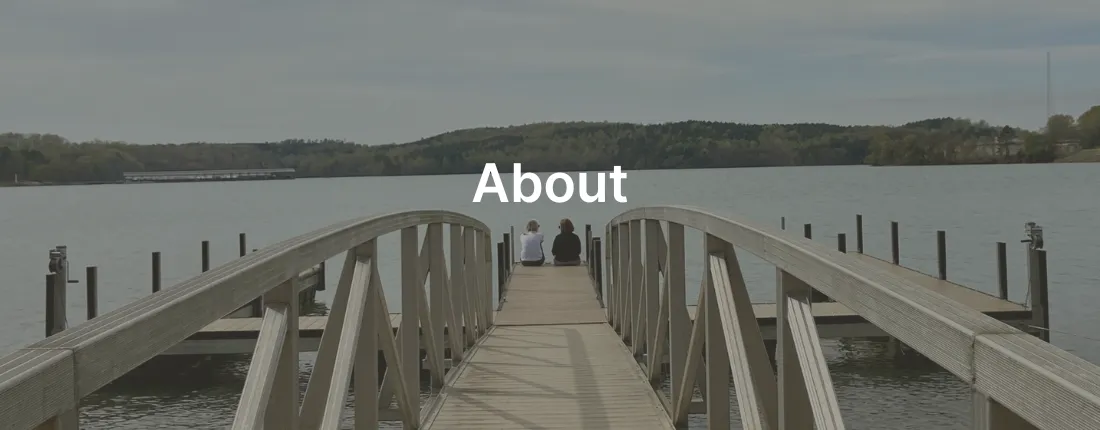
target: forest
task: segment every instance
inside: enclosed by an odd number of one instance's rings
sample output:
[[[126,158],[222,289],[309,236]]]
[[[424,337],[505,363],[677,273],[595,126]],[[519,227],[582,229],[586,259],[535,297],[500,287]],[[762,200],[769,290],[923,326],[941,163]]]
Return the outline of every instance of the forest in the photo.
[[[0,183],[51,184],[121,182],[123,172],[178,170],[243,169],[288,167],[296,169],[298,177],[388,176],[480,173],[486,162],[505,164],[523,162],[525,171],[575,171],[608,170],[617,165],[625,170],[658,169],[842,165],[913,165],[1051,162],[1061,155],[1067,142],[1086,148],[1100,147],[1100,106],[1095,106],[1076,118],[1069,115],[1053,115],[1044,129],[1033,131],[959,118],[933,118],[895,126],[845,126],[816,123],[774,124],[769,125],[700,121],[648,124],[597,122],[557,122],[458,130],[403,144],[368,145],[339,140],[286,139],[280,142],[144,144],[110,141],[73,142],[54,134],[0,133]]]

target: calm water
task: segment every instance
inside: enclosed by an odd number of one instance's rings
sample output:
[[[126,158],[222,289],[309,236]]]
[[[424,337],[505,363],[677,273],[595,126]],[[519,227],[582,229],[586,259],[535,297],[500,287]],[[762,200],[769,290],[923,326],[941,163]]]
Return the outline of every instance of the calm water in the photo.
[[[498,234],[535,217],[548,227],[564,216],[578,225],[591,224],[599,236],[610,217],[636,206],[663,204],[692,205],[775,226],[784,215],[790,227],[812,222],[816,239],[835,243],[836,233],[847,233],[854,249],[855,213],[864,214],[867,253],[887,257],[890,219],[901,223],[903,265],[935,273],[935,229],[947,230],[950,278],[986,291],[995,292],[995,241],[1009,243],[1011,300],[1024,301],[1023,223],[1034,220],[1044,227],[1050,272],[1053,343],[1100,364],[1100,341],[1084,337],[1100,326],[1094,304],[1100,301],[1099,235],[1093,225],[1100,210],[1100,191],[1095,184],[1100,164],[893,168],[847,167],[630,172],[623,186],[628,203],[471,203],[479,176],[320,179],[262,182],[126,185],[0,189],[0,322],[0,354],[42,338],[45,276],[49,247],[67,244],[75,279],[83,279],[83,266],[99,266],[101,314],[149,293],[150,252],[161,251],[166,287],[200,273],[200,241],[210,239],[215,266],[235,257],[237,233],[248,233],[249,248],[261,247],[331,223],[363,215],[411,209],[450,209],[482,219]],[[88,398],[82,411],[88,429],[223,429],[229,422],[247,370],[247,357],[167,359]],[[927,362],[893,361],[881,353],[882,344],[826,342],[827,354],[849,427],[865,429],[966,428],[970,422],[966,386]],[[774,301],[774,272],[758,259],[742,258],[754,301]],[[383,237],[383,275],[391,308],[399,306],[396,236]],[[702,254],[699,233],[688,233],[689,287],[698,285]],[[72,286],[68,321],[76,325],[84,319],[82,286]],[[302,354],[303,372],[308,372],[313,354]],[[329,279],[337,278],[338,261],[331,261]],[[320,294],[321,301],[331,300],[332,289]]]

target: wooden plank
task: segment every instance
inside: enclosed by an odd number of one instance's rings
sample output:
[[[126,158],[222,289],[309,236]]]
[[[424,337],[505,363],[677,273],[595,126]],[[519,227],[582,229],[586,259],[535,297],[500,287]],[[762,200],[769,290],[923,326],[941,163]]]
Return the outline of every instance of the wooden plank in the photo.
[[[1087,379],[1100,379],[1100,366],[1059,360],[1060,356],[1069,354],[1047,343],[1021,344],[1006,342],[987,348],[982,341],[993,336],[1027,340],[1027,335],[957,300],[946,300],[944,295],[931,290],[921,281],[913,280],[913,274],[890,273],[879,264],[838,252],[831,247],[775,230],[688,207],[664,206],[639,208],[625,212],[612,220],[610,224],[621,224],[640,219],[658,219],[683,224],[717,237],[765,260],[801,279],[817,290],[855,310],[869,322],[877,326],[997,402],[1020,399],[1009,394],[1020,392],[1021,372],[1027,368],[1036,378],[1025,385],[1026,398],[1034,407],[1007,406],[1024,419],[1039,428],[1050,430],[1073,428],[1100,428],[1100,390],[1097,386],[1057,376],[1061,373],[1087,375]],[[1068,413],[1058,406],[1073,405]],[[978,372],[997,376],[983,379]]]
[[[227,318],[212,323],[191,337],[188,341],[203,339],[210,335],[219,337],[240,338],[256,337],[262,318]],[[830,302],[814,303],[812,311],[818,326],[868,325],[866,321],[857,314],[840,303]],[[774,303],[754,303],[753,309],[759,324],[764,328],[765,338],[774,339],[768,327],[775,326],[776,308]],[[325,326],[328,316],[300,316],[300,329],[302,337],[319,337]],[[1026,309],[1017,309],[1013,311],[982,311],[1000,320],[1014,324],[1018,322],[1030,322]],[[552,321],[566,318],[571,311],[582,316],[586,323],[600,321],[589,321],[592,309],[558,311],[556,316],[546,316],[538,317]],[[395,329],[400,326],[401,317],[399,313],[390,314],[391,327]],[[501,312],[496,312],[497,325],[516,325],[518,320],[507,321],[501,324]],[[835,331],[820,327],[822,336],[827,338],[836,337]],[[688,305],[687,310],[690,320],[695,321],[696,305]],[[530,324],[534,320],[529,315],[518,321],[520,325]],[[860,330],[851,336],[855,337],[870,336],[867,330]],[[885,336],[884,332],[875,329],[873,336]],[[595,311],[604,316],[605,309],[599,309],[597,302]],[[512,310],[519,310],[518,306]]]
[[[500,326],[575,323],[603,323],[608,321],[604,311],[600,306],[585,267],[579,266],[556,267],[552,266],[517,266],[512,275],[508,288],[507,299],[496,316],[495,325]]]
[[[979,311],[989,312],[1027,311],[1026,307],[965,286],[938,278],[864,254],[850,253],[850,255],[890,275],[911,281]]]
[[[508,299],[496,317],[496,324],[501,326],[572,323],[599,323],[607,320],[606,311],[599,306],[584,267],[561,267],[545,266],[537,267],[517,266],[510,282]],[[1029,320],[1028,310],[1023,306],[956,284],[861,254],[849,254],[872,264],[879,270],[911,281],[996,318],[1013,324]],[[814,303],[811,310],[823,338],[881,336],[886,334],[869,324],[855,312],[839,302]],[[229,318],[214,321],[190,339],[224,338],[254,338],[258,332],[262,318]],[[755,303],[752,308],[766,339],[773,340],[776,317],[775,303]],[[301,337],[320,337],[328,316],[307,316],[300,318]],[[391,327],[395,329],[401,325],[401,314],[390,314]],[[688,315],[694,322],[696,310],[695,306],[688,306]]]
[[[21,349],[0,361],[0,418],[0,428],[9,429],[30,429],[49,419],[66,413],[78,407],[73,377],[75,364],[72,351],[57,350]],[[36,366],[43,367],[57,382],[47,384],[48,380],[27,378],[28,375]]]
[[[553,325],[496,327],[474,351],[453,384],[447,387],[438,413],[426,425],[425,429],[570,429],[611,429],[638,430],[674,428],[664,411],[657,396],[631,355],[610,326],[603,322],[599,324]]]
[[[448,211],[408,211],[381,215],[374,215],[338,223],[303,234],[241,257],[170,287],[123,306],[99,317],[32,344],[27,348],[69,350],[75,355],[76,398],[81,398],[97,390],[183,341],[213,321],[231,313],[288,279],[347,250],[351,246],[403,228],[436,222],[460,224],[488,232],[488,227],[474,218]],[[46,385],[62,384],[49,371],[48,365],[42,363],[24,375]],[[40,422],[50,417],[27,415],[26,420]],[[13,421],[7,413],[0,413],[0,423]],[[1,382],[0,389],[7,389]]]

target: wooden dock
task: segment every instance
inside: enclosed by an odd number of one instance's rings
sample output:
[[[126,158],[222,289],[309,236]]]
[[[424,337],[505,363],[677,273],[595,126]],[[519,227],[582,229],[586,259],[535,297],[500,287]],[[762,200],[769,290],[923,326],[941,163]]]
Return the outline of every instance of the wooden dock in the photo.
[[[597,428],[604,429],[674,429],[663,406],[634,357],[610,325],[585,269],[574,267],[530,267],[516,266],[508,286],[506,300],[496,316],[494,327],[469,358],[460,365],[425,424],[427,429],[528,429],[532,428],[561,429]],[[865,255],[853,254],[891,275],[904,278],[996,318],[1021,324],[1030,323],[1033,314],[1024,306]],[[823,337],[867,337],[888,335],[842,304],[833,302],[814,303],[811,309]],[[768,303],[752,304],[764,339],[775,339],[776,305]],[[689,306],[689,318],[695,319],[696,309]]]
[[[0,359],[0,429],[80,429],[80,401],[160,354],[251,353],[251,362],[231,428],[235,430],[262,428],[335,430],[346,427],[349,409],[354,408],[355,428],[378,429],[381,421],[400,421],[405,429],[667,429],[687,427],[691,414],[705,414],[707,429],[729,428],[734,406],[745,428],[846,428],[820,338],[884,336],[942,367],[969,386],[975,429],[1051,430],[1100,428],[1100,368],[1047,343],[1047,337],[1025,333],[1048,329],[1047,258],[1038,226],[1028,222],[1027,305],[1009,301],[1006,243],[997,242],[997,295],[987,294],[947,281],[946,234],[937,230],[938,275],[933,276],[901,267],[896,222],[891,223],[892,257],[889,263],[863,254],[862,221],[857,215],[857,252],[848,254],[843,233],[834,248],[812,240],[808,223],[803,238],[697,208],[658,205],[628,210],[608,221],[605,239],[586,234],[588,267],[514,266],[507,233],[496,249],[498,302],[494,297],[492,235],[487,224],[451,211],[411,211],[368,216],[340,223],[249,253],[241,236],[240,258],[217,268],[208,267],[208,243],[203,243],[203,273],[159,292],[158,253],[154,255],[153,294],[100,316],[89,298],[89,321],[75,326],[47,324],[47,337]],[[344,258],[329,317],[301,315],[302,275],[342,253]],[[64,246],[53,250],[47,282],[47,322],[64,322],[63,291],[70,280]],[[752,303],[750,292],[770,285],[746,285],[738,254],[759,256],[775,267],[775,303]],[[685,233],[688,228],[702,232],[705,251],[696,308],[688,307]],[[389,307],[378,268],[389,252],[400,252],[400,306]],[[304,394],[297,353],[317,350]],[[399,232],[400,248],[378,248],[378,237]],[[88,297],[95,297],[95,267],[88,268]],[[240,315],[250,301],[262,312]],[[669,380],[668,394],[658,385]]]
[[[456,375],[447,385],[425,423],[425,429],[626,429],[674,429],[658,398],[625,345],[618,341],[618,335],[608,324],[584,267],[519,267],[513,273],[507,297],[491,331],[468,358],[455,370]]]
[[[566,285],[584,285],[591,290],[589,277],[585,270],[557,270],[554,276],[548,278],[545,271],[552,268],[525,268],[517,265],[507,292],[508,301],[495,317],[497,326],[515,325],[519,321],[524,325],[541,324],[594,323],[607,321],[606,311],[597,300],[574,295],[560,288]],[[1035,314],[1031,308],[953,282],[947,281],[867,255],[853,252],[848,254],[870,264],[883,272],[909,280],[1026,332],[1034,332]],[[252,353],[262,322],[262,318],[224,318],[210,324],[187,340],[165,352],[165,355],[242,354]],[[815,303],[812,310],[821,338],[847,338],[886,337],[885,332],[842,304],[834,302]],[[300,352],[316,351],[327,320],[327,316],[305,316],[299,318]],[[775,340],[776,308],[774,303],[754,303],[753,310],[765,340]],[[401,314],[390,314],[391,327],[395,332],[401,323]],[[694,322],[696,311],[695,305],[687,307],[690,319]],[[556,306],[551,309],[544,308],[548,302]]]

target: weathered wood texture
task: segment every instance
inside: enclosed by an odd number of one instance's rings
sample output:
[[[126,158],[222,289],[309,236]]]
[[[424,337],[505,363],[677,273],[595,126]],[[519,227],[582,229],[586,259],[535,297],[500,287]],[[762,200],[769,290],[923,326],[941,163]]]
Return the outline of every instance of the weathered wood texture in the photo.
[[[497,316],[496,326],[474,350],[466,363],[457,369],[459,373],[445,389],[438,411],[424,424],[433,429],[673,429],[672,425],[657,396],[629,351],[606,321],[584,267],[545,267],[517,267],[510,284],[508,299]]]
[[[606,320],[605,312],[595,300],[595,295],[583,269],[579,267],[533,267],[515,266],[515,279],[509,287],[509,301],[507,309],[497,313],[496,325],[521,325],[537,323],[564,323],[597,322]],[[932,276],[864,254],[850,253],[848,255],[865,262],[890,275],[908,280],[937,293],[941,294],[978,311],[1004,321],[1029,321],[1028,309],[1024,306],[948,281],[939,280]],[[201,338],[207,334],[234,334],[243,337],[255,337],[263,318],[227,318],[215,321],[196,333],[195,338]],[[859,314],[839,302],[814,303],[812,312],[819,325],[859,322]],[[755,303],[752,308],[761,325],[774,325],[777,306],[773,303]],[[323,330],[327,316],[305,316],[300,318],[299,329],[304,332]],[[401,314],[390,314],[391,327],[395,329],[400,325]],[[688,314],[694,321],[696,310],[694,305],[688,305]],[[529,303],[539,311],[533,314],[525,303]],[[317,333],[302,333],[307,337],[321,336]],[[544,306],[559,306],[551,311]],[[539,322],[532,318],[543,318]]]
[[[446,394],[439,413],[427,429],[570,429],[613,429],[636,430],[673,428],[652,388],[646,383],[640,369],[614,331],[606,323],[594,324],[496,327],[477,349]]]
[[[78,400],[120,377],[139,365],[175,346],[218,319],[233,312],[288,280],[324,261],[384,234],[432,223],[458,224],[469,230],[466,238],[471,239],[477,234],[487,237],[492,234],[483,223],[467,216],[449,211],[409,211],[369,216],[338,223],[288,239],[227,263],[160,292],[128,304],[87,322],[35,343],[0,359],[0,429],[18,429],[31,428],[74,409]]]
[[[506,302],[496,317],[495,324],[499,326],[551,324],[602,323],[607,321],[605,310],[601,307],[584,266],[568,266],[562,267],[546,266],[530,267],[517,265],[510,281]]]
[[[848,255],[852,256],[887,274],[913,282],[935,292],[948,297],[971,308],[985,313],[1000,312],[1027,311],[1025,306],[952,282],[938,279],[933,276],[885,261],[865,254],[849,253]]]
[[[1100,368],[981,312],[965,301],[974,297],[954,299],[937,290],[947,284],[931,285],[917,274],[837,251],[832,247],[767,227],[690,207],[662,206],[635,209],[623,213],[609,222],[609,229],[620,230],[644,220],[658,220],[695,229],[765,260],[828,296],[971,385],[974,390],[1037,428],[1051,430],[1100,428]],[[612,282],[617,287],[629,278],[620,275]],[[630,252],[631,261],[637,261],[641,253]]]

